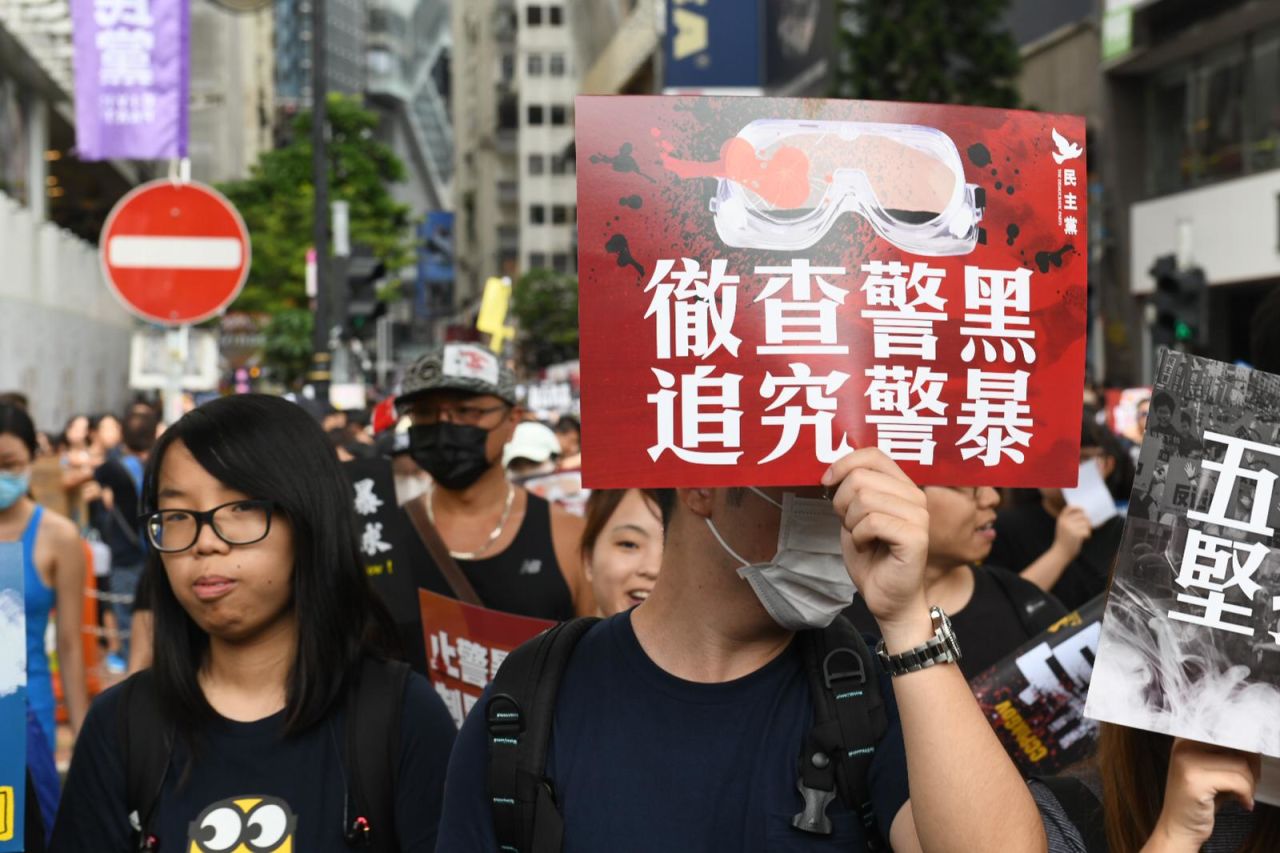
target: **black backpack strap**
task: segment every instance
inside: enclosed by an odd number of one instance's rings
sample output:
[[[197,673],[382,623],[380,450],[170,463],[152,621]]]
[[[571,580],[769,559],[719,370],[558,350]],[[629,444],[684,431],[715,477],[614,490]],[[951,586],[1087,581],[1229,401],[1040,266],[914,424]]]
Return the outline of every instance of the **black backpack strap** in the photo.
[[[348,688],[345,703],[345,762],[348,786],[343,819],[344,836],[349,846],[386,853],[399,853],[395,821],[395,804],[400,753],[400,739],[405,689],[410,671],[408,663],[365,657],[360,665],[356,677]]]
[[[1079,778],[1072,776],[1053,776],[1049,777],[1035,777],[1035,781],[1046,787],[1055,797],[1070,821],[1080,833],[1088,853],[1108,853],[1109,849],[1106,837],[1102,804],[1093,791]]]
[[[868,774],[878,741],[887,729],[888,721],[872,656],[863,638],[844,617],[838,617],[827,629],[799,633],[804,666],[814,706],[814,723],[804,742],[798,762],[798,787],[804,800],[804,809],[793,818],[793,827],[806,832],[829,835],[833,827],[825,812],[828,804],[838,796],[861,820],[868,851],[886,848],[872,807]]]
[[[489,784],[495,831],[500,850],[506,853],[560,853],[564,826],[551,781],[545,777],[545,768],[559,686],[577,642],[599,619],[585,617],[558,624],[509,653],[495,676],[484,711],[489,735]]]
[[[134,844],[137,851],[159,850],[159,842],[153,832],[152,821],[169,767],[174,739],[174,728],[162,717],[151,671],[143,670],[126,680],[121,686],[121,693],[117,711],[117,726],[124,759],[126,782],[126,805],[134,832]]]

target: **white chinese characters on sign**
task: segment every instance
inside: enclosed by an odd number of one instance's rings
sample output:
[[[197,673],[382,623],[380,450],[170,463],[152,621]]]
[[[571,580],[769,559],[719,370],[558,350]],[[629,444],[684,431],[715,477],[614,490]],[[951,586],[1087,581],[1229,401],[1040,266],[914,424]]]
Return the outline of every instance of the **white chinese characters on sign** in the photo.
[[[1222,446],[1222,461],[1205,460],[1200,467],[1217,475],[1206,511],[1188,510],[1186,520],[1216,527],[1223,535],[1213,535],[1201,529],[1189,528],[1175,582],[1184,591],[1176,596],[1177,602],[1199,612],[1168,610],[1170,619],[1246,636],[1254,636],[1254,599],[1262,587],[1254,578],[1271,549],[1262,541],[1248,541],[1249,536],[1272,537],[1276,531],[1267,522],[1272,509],[1276,472],[1264,467],[1267,458],[1280,458],[1280,448],[1208,430],[1204,435],[1207,450],[1210,443]],[[1271,599],[1272,612],[1280,608],[1280,596]],[[1272,638],[1280,644],[1280,631],[1270,631]]]
[[[755,269],[756,274],[770,276],[763,290],[754,301],[765,303],[765,342],[757,347],[758,354],[789,355],[848,354],[848,346],[837,343],[836,306],[843,305],[848,292],[831,284],[822,276],[844,275],[844,267],[812,267],[806,259],[795,259],[786,267],[760,266]],[[778,293],[789,288],[789,299],[778,298]]]
[[[942,396],[950,376],[929,366],[939,357],[936,325],[949,319],[941,290],[947,270],[922,262],[872,260],[861,266],[866,307],[859,315],[870,322],[875,364],[866,369],[869,424],[876,428],[876,444],[892,458],[932,466],[937,453],[936,429],[951,424]],[[656,415],[656,441],[647,450],[654,462],[667,452],[692,465],[738,465],[742,459],[743,375],[713,364],[697,364],[687,371],[651,367],[658,386],[646,396]],[[734,332],[741,280],[718,258],[705,271],[694,258],[659,259],[645,291],[653,294],[644,318],[654,322],[656,359],[706,358],[720,351],[739,359],[742,340]],[[749,307],[763,304],[763,340],[755,345],[756,356],[844,356],[851,351],[842,339],[837,310],[845,306],[849,291],[833,282],[847,271],[843,267],[816,266],[801,257],[784,266],[757,266],[753,272],[765,279]],[[852,449],[848,437],[837,430],[839,396],[852,376],[838,369],[817,375],[807,362],[789,360],[767,365],[758,396],[764,404],[760,424],[779,430],[774,448],[757,462],[770,463],[812,443],[813,459],[828,463]],[[1024,268],[1005,270],[966,266],[962,361],[1032,365],[1038,360],[1030,317],[1032,270]],[[956,445],[963,460],[978,459],[984,466],[1024,462],[1033,436],[1027,370],[999,371],[972,369],[967,374],[966,399],[954,423],[968,428]]]
[[[658,262],[646,290],[654,294],[644,318],[655,318],[657,333],[657,353],[659,359],[690,356],[704,358],[722,348],[736,357],[741,341],[731,332],[736,310],[738,276],[725,275],[726,260],[713,260],[710,271],[703,271],[696,260],[683,258],[683,269],[675,272],[673,260],[665,259]]]
[[[156,46],[155,23],[148,0],[94,0],[94,20],[99,28],[95,41],[98,57],[98,81],[104,91],[100,95],[99,110],[105,123],[109,125],[144,125],[155,121],[157,101],[154,93],[136,90],[152,86],[155,81],[153,53]]]
[[[444,701],[459,728],[485,688],[494,677],[507,654],[506,650],[494,648],[462,636],[452,636],[443,629],[430,634],[428,663],[435,689]],[[458,686],[452,686],[446,679],[456,682]]]

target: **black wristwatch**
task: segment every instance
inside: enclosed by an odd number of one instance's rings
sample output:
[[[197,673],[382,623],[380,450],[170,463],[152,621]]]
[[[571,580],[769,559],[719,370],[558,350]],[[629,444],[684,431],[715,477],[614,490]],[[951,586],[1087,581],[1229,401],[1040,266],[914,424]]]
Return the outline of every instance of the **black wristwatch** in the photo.
[[[929,610],[935,633],[932,639],[916,647],[895,655],[889,655],[886,651],[883,639],[876,645],[876,653],[885,669],[894,677],[917,671],[939,664],[960,662],[962,655],[949,618],[940,607],[934,606]]]

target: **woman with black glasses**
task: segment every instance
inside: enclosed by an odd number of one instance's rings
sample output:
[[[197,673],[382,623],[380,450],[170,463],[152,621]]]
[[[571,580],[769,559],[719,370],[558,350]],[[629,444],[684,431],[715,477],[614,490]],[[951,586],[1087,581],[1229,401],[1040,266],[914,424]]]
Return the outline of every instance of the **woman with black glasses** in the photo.
[[[74,756],[51,847],[56,851],[255,851],[433,851],[446,763],[454,734],[452,719],[428,683],[381,653],[394,628],[369,587],[359,559],[350,490],[321,430],[301,408],[276,397],[247,395],[216,400],[190,412],[165,432],[151,455],[143,487],[144,525],[151,550],[149,573],[155,628],[154,665],[96,700]]]

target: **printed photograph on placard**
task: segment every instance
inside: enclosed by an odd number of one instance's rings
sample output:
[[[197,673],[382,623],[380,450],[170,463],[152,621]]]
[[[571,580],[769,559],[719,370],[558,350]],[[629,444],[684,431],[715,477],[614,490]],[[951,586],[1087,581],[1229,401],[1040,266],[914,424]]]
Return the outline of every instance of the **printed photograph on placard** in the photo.
[[[1276,481],[1280,474],[1280,376],[1179,353],[1169,353],[1161,361],[1154,388],[1124,537],[1113,577],[1085,713],[1093,718],[1280,758],[1280,555],[1276,533],[1280,518]]]
[[[1050,487],[1076,485],[1079,430],[1084,359],[1087,278],[1085,125],[1080,117],[982,108],[876,102],[686,96],[682,97],[578,97],[576,105],[578,176],[584,486],[591,488],[815,483],[827,465],[854,448],[878,445],[918,482]]]

